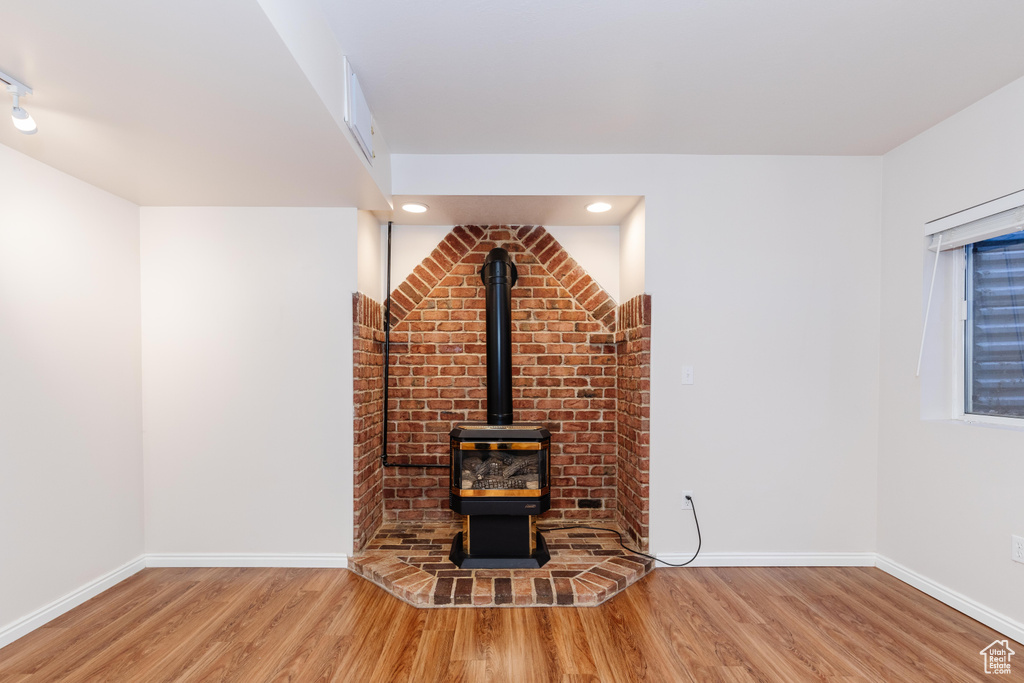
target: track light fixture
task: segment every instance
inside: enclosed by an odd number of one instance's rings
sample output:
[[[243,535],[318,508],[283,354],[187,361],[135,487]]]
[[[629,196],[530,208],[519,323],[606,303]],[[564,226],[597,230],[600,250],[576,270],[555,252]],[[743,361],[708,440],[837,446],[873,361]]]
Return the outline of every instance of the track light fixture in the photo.
[[[12,120],[16,128],[23,133],[29,135],[37,133],[37,126],[34,120],[28,112],[20,106],[19,98],[32,94],[32,89],[19,81],[0,71],[0,84],[6,85],[6,91],[13,96]]]

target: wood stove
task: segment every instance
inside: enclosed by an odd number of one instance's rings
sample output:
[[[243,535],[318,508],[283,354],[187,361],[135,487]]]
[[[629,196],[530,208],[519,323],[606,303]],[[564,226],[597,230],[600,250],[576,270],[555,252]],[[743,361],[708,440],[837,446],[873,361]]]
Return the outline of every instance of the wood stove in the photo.
[[[505,249],[495,248],[490,251],[481,269],[486,301],[487,395],[487,423],[460,423],[450,432],[450,508],[464,517],[463,530],[453,541],[450,560],[461,568],[536,568],[544,565],[550,557],[543,538],[536,528],[536,517],[550,508],[550,432],[541,424],[516,424],[513,420],[511,385],[511,290],[517,279],[516,267]]]

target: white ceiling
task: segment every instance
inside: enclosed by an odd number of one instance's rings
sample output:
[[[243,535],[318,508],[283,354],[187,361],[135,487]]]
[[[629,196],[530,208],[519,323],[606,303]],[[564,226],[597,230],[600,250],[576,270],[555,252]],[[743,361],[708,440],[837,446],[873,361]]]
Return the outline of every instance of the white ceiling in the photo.
[[[880,154],[1024,74],[1024,3],[1019,0],[568,0],[441,0],[437,2],[322,0],[280,0],[275,7],[321,9],[359,75],[382,134],[394,153],[537,153]],[[0,68],[36,89],[23,103],[39,123],[40,132],[30,138],[0,124],[0,143],[142,205],[263,205],[348,206],[387,210],[387,188],[380,189],[257,0],[1,0],[0,5]],[[312,27],[294,25],[289,34],[293,50]]]
[[[351,59],[382,130],[394,153],[640,153],[877,155],[887,151],[1024,74],[1024,3],[1019,0],[642,0],[445,0],[438,2],[321,0],[340,44]]]
[[[639,200],[639,196],[522,196],[459,196],[393,195],[394,212],[382,211],[375,212],[380,221],[393,220],[396,224],[429,226],[448,225],[510,225],[581,226],[603,226],[620,225]],[[407,202],[422,203],[428,206],[428,212],[418,214],[407,212],[400,207]],[[609,203],[612,208],[605,213],[592,213],[586,210],[587,205],[598,201]]]
[[[40,126],[35,136],[20,135],[11,125],[0,125],[0,142],[135,203],[147,205],[334,206],[387,207],[386,201],[256,0],[100,0],[3,0],[0,4],[0,69],[34,87],[35,93],[21,101]]]

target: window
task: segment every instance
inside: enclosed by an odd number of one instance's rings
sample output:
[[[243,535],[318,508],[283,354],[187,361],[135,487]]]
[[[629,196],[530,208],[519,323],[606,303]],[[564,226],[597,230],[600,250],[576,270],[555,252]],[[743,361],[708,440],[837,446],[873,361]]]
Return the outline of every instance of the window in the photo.
[[[966,318],[963,335],[964,379],[964,411],[966,415],[1024,418],[1024,230],[968,244],[965,248],[965,282]]]
[[[952,325],[944,328],[952,333],[953,356],[943,370],[934,351],[947,343],[932,335],[928,381],[922,383],[922,413],[936,417],[946,414],[969,422],[996,423],[1024,429],[1024,194],[1022,190],[932,221],[925,225],[925,235],[930,238],[930,251],[935,252],[934,260],[929,262],[931,275],[918,368],[919,376],[928,340],[928,323],[940,263],[946,264],[943,273],[953,276],[952,287],[939,286],[952,297],[950,308],[941,307],[936,311],[942,320],[951,314]],[[946,377],[952,377],[951,394],[940,391]],[[934,400],[942,395],[950,399],[945,410]]]

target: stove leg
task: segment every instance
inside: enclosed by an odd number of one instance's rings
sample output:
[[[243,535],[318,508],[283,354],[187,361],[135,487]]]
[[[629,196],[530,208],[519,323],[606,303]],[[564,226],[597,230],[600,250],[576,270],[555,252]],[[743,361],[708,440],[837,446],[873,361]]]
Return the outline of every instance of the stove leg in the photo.
[[[465,530],[455,536],[449,558],[456,566],[467,569],[480,568],[539,568],[548,562],[550,557],[545,540],[536,527],[535,517],[528,516],[485,515],[472,515],[464,525],[472,539],[472,553],[467,546]]]

